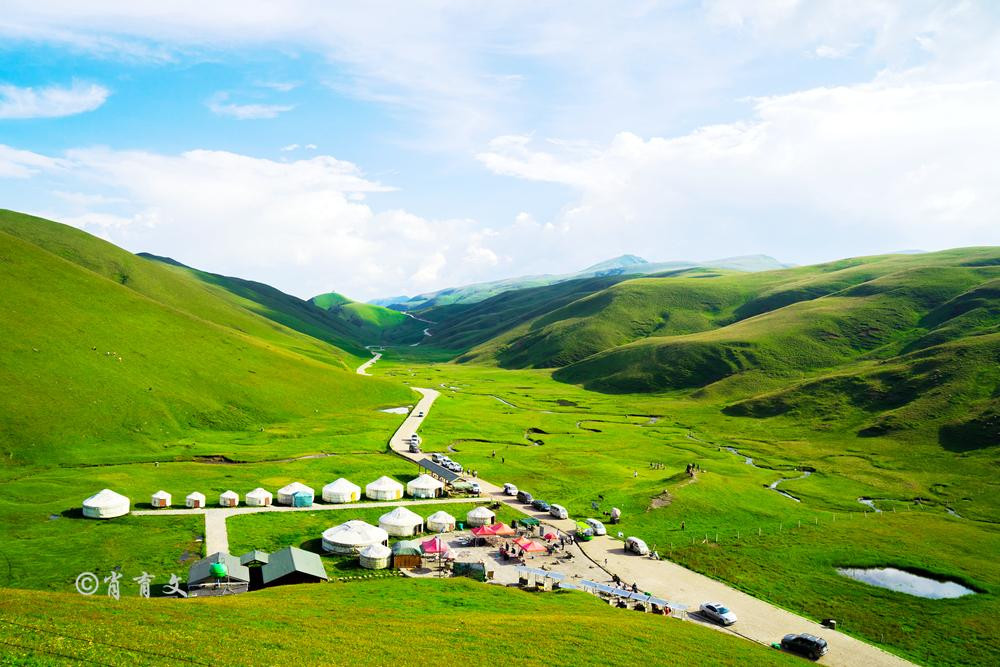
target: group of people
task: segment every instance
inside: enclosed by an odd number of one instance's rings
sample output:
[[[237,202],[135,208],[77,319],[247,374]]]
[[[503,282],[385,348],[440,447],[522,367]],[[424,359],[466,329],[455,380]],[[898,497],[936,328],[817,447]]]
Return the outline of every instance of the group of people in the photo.
[[[694,477],[695,473],[701,471],[700,464],[696,463],[689,463],[686,468],[686,472],[689,476]]]
[[[641,591],[640,590],[637,583],[635,582],[630,586],[623,581],[617,574],[612,574],[612,581],[616,587],[621,589],[627,593],[631,592],[638,593]]]
[[[649,464],[649,468],[652,469],[665,469],[665,464],[658,462],[650,462]]]

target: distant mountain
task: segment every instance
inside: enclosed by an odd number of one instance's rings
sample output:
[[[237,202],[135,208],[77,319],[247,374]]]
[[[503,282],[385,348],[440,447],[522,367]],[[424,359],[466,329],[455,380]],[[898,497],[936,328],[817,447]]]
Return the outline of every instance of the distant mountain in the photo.
[[[340,322],[347,327],[354,339],[364,341],[368,344],[409,343],[418,342],[423,339],[423,324],[399,311],[387,308],[376,304],[356,302],[337,292],[331,292],[311,297],[310,303],[330,317]]]
[[[698,267],[747,272],[757,272],[781,269],[790,267],[766,255],[756,255],[733,257],[698,262],[686,261],[650,262],[638,256],[628,254],[600,262],[575,273],[531,275],[444,289],[411,297],[386,298],[374,299],[368,303],[385,306],[400,311],[413,311],[449,305],[472,304],[480,302],[507,291],[546,286],[570,280],[619,275],[645,275]]]

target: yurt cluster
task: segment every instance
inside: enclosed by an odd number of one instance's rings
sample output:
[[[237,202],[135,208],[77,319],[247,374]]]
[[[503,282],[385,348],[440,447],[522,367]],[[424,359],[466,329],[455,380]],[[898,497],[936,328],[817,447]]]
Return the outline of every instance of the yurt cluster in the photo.
[[[443,495],[445,483],[425,473],[409,481],[406,486],[387,476],[380,477],[365,486],[364,497],[369,500],[382,501],[401,500],[406,495],[418,499],[433,498]],[[315,489],[297,481],[280,488],[277,492],[277,499],[270,491],[259,487],[245,494],[244,501],[248,507],[267,507],[273,504],[294,507],[311,507],[315,501]],[[109,489],[104,489],[83,501],[83,513],[85,517],[106,519],[129,514],[131,503],[130,499]],[[362,497],[361,487],[344,478],[340,478],[322,487],[321,498],[324,503],[341,504],[360,501]],[[208,498],[202,492],[194,491],[184,497],[184,506],[194,510],[208,507]],[[159,490],[151,496],[150,504],[153,508],[165,509],[173,506],[173,495],[164,490]],[[240,494],[232,490],[227,490],[218,496],[218,506],[229,508],[240,506]]]

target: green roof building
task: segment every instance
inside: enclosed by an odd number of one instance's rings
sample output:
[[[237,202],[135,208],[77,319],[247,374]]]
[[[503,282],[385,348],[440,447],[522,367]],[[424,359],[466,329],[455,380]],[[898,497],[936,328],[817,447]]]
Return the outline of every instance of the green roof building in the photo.
[[[287,547],[269,555],[267,563],[262,566],[262,582],[264,586],[272,586],[305,583],[312,583],[329,580],[320,555],[293,547]]]

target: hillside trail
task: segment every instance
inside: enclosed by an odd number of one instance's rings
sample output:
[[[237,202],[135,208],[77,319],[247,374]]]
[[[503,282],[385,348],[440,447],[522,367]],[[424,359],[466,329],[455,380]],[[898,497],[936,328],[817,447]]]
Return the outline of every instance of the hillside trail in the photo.
[[[356,369],[356,373],[360,375],[368,376],[372,375],[366,371],[370,367],[380,359],[381,359],[382,355],[381,353],[373,353],[373,357],[369,360],[364,363]]]
[[[626,553],[622,542],[609,536],[600,536],[591,541],[577,543],[580,552],[608,574],[608,581],[615,573],[625,582],[637,582],[642,590],[695,611],[704,602],[722,601],[737,614],[739,622],[725,629],[702,618],[694,611],[688,614],[689,619],[721,632],[726,632],[765,645],[777,642],[786,634],[804,632],[823,637],[828,642],[829,652],[819,660],[819,664],[841,667],[896,667],[913,666],[910,662],[842,632],[828,629],[815,622],[742,592],[724,583],[693,571],[669,560],[655,560]],[[408,440],[430,414],[431,408],[440,393],[433,389],[412,387],[423,396],[412,412],[390,439],[390,447],[398,455],[415,463],[425,458],[425,454],[408,452]],[[489,481],[468,476],[468,480],[478,482],[485,497],[537,518],[541,522],[569,534],[575,531],[574,519],[558,520],[549,515],[534,512],[527,506],[504,494],[501,487]]]

